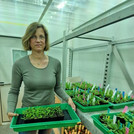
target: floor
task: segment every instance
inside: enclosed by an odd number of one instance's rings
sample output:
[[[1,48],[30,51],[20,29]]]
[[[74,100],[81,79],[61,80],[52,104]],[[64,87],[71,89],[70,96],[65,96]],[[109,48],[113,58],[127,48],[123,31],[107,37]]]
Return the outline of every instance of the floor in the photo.
[[[8,123],[3,123],[1,127],[0,125],[0,134],[17,134],[19,133],[15,132],[11,129],[10,128],[9,126],[11,125]],[[58,128],[54,128],[51,134],[60,134],[60,130]]]
[[[0,134],[19,134],[13,131],[13,130],[9,128],[10,124],[8,123],[3,123],[1,127],[0,125]]]

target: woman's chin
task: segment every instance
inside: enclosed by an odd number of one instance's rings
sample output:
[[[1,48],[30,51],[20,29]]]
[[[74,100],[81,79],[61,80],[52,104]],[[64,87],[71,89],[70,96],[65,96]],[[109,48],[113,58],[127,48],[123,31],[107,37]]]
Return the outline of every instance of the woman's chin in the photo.
[[[39,52],[45,51],[42,49],[37,49],[34,51]]]

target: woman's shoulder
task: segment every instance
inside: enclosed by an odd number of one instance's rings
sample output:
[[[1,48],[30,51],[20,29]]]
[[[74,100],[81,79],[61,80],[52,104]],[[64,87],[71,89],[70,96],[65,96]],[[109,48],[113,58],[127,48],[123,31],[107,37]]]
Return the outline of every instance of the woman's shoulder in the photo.
[[[23,57],[22,57],[15,61],[14,65],[22,65],[24,62],[26,64],[27,59],[28,61],[28,55],[27,55]]]
[[[49,56],[48,56],[51,62],[55,64],[58,63],[56,64],[60,64],[60,61],[56,58]]]

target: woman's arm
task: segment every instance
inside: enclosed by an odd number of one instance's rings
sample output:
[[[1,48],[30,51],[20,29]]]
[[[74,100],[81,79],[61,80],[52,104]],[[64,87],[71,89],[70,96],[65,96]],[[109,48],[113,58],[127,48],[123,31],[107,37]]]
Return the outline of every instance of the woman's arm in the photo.
[[[76,107],[71,98],[65,91],[65,90],[61,88],[61,82],[60,84],[61,76],[61,63],[58,61],[57,67],[56,80],[55,90],[56,94],[64,100],[67,101],[70,106],[76,111]]]
[[[12,79],[11,86],[10,90],[8,94],[7,107],[7,111],[9,119],[11,120],[12,116],[15,115],[17,114],[13,114],[16,108],[17,103],[18,99],[18,95],[19,95],[20,88],[22,81],[22,75],[21,70],[18,64],[18,62],[17,62],[13,65],[12,72]]]

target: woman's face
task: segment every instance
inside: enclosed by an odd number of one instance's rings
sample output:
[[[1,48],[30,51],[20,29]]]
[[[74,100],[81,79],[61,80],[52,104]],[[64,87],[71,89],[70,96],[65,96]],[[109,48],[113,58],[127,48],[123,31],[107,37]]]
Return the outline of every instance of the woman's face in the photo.
[[[37,29],[34,35],[31,37],[30,42],[31,50],[34,51],[39,52],[43,51],[44,53],[45,43],[45,37],[44,30],[41,28],[37,28]]]

